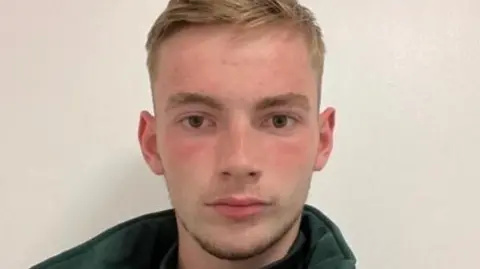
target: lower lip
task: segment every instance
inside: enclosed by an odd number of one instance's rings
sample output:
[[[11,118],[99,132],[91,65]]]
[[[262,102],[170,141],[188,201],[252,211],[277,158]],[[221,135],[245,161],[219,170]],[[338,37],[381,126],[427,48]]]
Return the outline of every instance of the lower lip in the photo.
[[[256,205],[241,206],[221,205],[215,205],[213,208],[220,214],[226,217],[234,219],[241,219],[249,217],[260,213],[265,207],[265,205],[261,205],[260,204]]]

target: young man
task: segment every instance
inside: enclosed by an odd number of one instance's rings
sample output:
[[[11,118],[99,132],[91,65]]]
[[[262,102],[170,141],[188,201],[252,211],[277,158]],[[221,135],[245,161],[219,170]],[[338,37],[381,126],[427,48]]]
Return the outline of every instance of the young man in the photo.
[[[329,107],[320,113],[319,108],[324,58],[324,46],[321,33],[311,12],[293,0],[171,0],[166,9],[154,23],[147,40],[148,66],[154,103],[154,113],[141,112],[138,135],[144,158],[154,174],[165,176],[173,209],[137,218],[114,227],[86,243],[33,267],[39,269],[246,269],[262,268],[279,269],[355,269],[355,258],[336,226],[325,216],[313,207],[305,205],[313,171],[323,170],[332,149],[335,110]]]

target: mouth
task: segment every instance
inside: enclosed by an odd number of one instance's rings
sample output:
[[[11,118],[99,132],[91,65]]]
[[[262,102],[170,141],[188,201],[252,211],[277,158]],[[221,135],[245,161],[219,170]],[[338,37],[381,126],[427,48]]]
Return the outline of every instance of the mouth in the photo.
[[[229,197],[216,200],[212,203],[207,205],[213,209],[222,216],[230,219],[239,220],[245,219],[262,213],[269,205],[267,202],[260,199],[248,197]]]

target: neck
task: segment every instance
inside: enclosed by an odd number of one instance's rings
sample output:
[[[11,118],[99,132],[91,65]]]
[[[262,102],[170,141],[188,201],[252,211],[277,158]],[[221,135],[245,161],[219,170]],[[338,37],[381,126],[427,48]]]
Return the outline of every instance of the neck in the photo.
[[[217,258],[211,255],[201,248],[199,245],[183,227],[182,225],[178,225],[179,233],[178,258],[178,269],[233,269],[256,268],[261,268],[284,258],[293,244],[298,234],[300,225],[300,218],[285,235],[285,236],[265,252],[249,259],[237,261],[223,260]]]

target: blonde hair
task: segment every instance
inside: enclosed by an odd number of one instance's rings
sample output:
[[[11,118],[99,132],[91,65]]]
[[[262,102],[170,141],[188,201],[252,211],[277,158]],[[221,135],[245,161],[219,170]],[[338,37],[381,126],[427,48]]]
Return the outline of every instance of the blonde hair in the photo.
[[[309,44],[313,67],[318,71],[319,78],[322,78],[325,48],[320,27],[317,25],[315,17],[309,9],[299,4],[297,0],[170,0],[166,8],[155,21],[149,32],[146,44],[147,56],[147,65],[151,80],[154,75],[156,54],[160,45],[169,37],[188,26],[223,24],[233,24],[242,26],[246,28],[250,28],[272,24],[289,23],[297,27],[304,33],[305,37]]]

